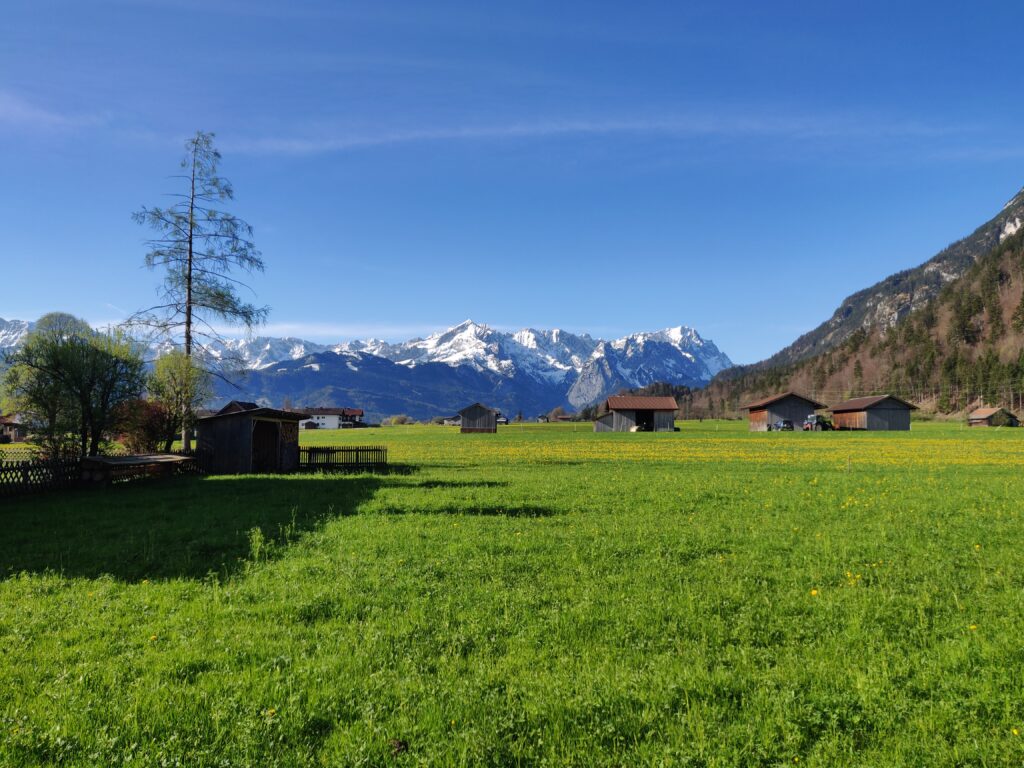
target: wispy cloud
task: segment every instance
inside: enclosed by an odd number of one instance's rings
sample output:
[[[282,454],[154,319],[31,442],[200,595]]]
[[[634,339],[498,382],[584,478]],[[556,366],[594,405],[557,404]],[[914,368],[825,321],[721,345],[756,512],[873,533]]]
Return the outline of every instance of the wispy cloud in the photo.
[[[718,116],[710,114],[646,119],[539,119],[486,124],[410,129],[351,130],[344,129],[312,135],[242,138],[225,141],[230,150],[255,154],[285,154],[298,155],[338,152],[412,143],[556,138],[574,136],[647,136],[675,138],[702,137],[740,138],[745,137],[760,137],[802,140],[836,138],[857,139],[887,139],[936,137],[968,132],[974,129],[968,125],[937,125],[921,121],[901,121],[840,115],[810,116],[743,115],[739,116]]]
[[[97,114],[84,114],[52,110],[38,105],[11,91],[0,90],[0,126],[34,130],[64,130],[97,125],[105,122],[105,117]]]

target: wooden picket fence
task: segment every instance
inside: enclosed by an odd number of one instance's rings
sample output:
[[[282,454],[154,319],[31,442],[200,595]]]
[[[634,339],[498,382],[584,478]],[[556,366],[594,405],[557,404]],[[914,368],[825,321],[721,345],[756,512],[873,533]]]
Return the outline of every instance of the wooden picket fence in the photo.
[[[343,471],[385,471],[388,467],[388,448],[381,446],[347,446],[341,447],[312,446],[300,448],[299,468],[303,471],[324,471],[328,472]]]
[[[47,490],[73,487],[79,483],[81,474],[80,463],[77,459],[73,460],[61,459],[53,460],[31,459],[30,460],[8,461],[0,460],[0,497],[10,496]]]

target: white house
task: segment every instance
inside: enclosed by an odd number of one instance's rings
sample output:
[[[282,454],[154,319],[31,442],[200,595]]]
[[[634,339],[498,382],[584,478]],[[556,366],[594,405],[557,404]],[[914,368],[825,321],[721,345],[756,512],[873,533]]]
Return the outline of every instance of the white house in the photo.
[[[362,409],[326,407],[322,408],[309,408],[305,409],[309,414],[309,419],[300,424],[303,429],[317,428],[322,429],[335,429],[350,428],[361,424],[364,414]]]

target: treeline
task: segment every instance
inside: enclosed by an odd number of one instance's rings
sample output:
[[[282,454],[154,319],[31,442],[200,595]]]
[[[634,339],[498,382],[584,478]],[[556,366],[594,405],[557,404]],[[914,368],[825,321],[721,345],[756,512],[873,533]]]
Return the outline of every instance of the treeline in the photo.
[[[18,350],[6,356],[7,368],[0,380],[4,410],[15,411],[45,457],[64,458],[101,454],[116,439],[135,452],[168,451],[182,426],[190,428],[198,406],[210,396],[209,376],[180,351],[160,357],[149,371],[144,357],[145,347],[118,328],[97,332],[85,322],[68,314],[52,313],[41,318]]]

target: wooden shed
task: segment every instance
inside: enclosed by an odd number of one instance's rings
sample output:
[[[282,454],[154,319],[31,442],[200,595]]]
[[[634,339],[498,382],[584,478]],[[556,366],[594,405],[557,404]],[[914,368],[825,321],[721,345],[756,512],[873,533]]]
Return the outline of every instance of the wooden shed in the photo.
[[[673,397],[663,396],[642,396],[620,395],[609,397],[605,402],[603,408],[605,412],[594,420],[594,432],[608,432],[653,431],[657,432],[674,431],[674,421],[679,406]]]
[[[891,395],[880,395],[852,399],[834,406],[830,409],[833,415],[832,422],[835,429],[844,430],[894,431],[910,431],[910,411],[918,409],[915,405]]]
[[[496,433],[498,411],[477,402],[459,411],[461,433]]]
[[[788,420],[792,422],[795,429],[799,430],[806,418],[817,410],[826,408],[826,405],[796,392],[789,391],[755,401],[740,407],[749,411],[749,431],[769,431],[769,426],[780,420]]]
[[[1019,420],[1016,415],[1004,408],[999,407],[995,408],[989,407],[977,409],[969,414],[968,419],[969,426],[974,427],[998,427],[1002,426],[1013,427],[1019,427]]]
[[[299,448],[298,444],[299,422],[309,418],[308,414],[261,407],[254,403],[233,401],[215,414],[198,420],[197,453],[201,455],[204,467],[212,474],[286,473],[296,471],[299,466]]]

